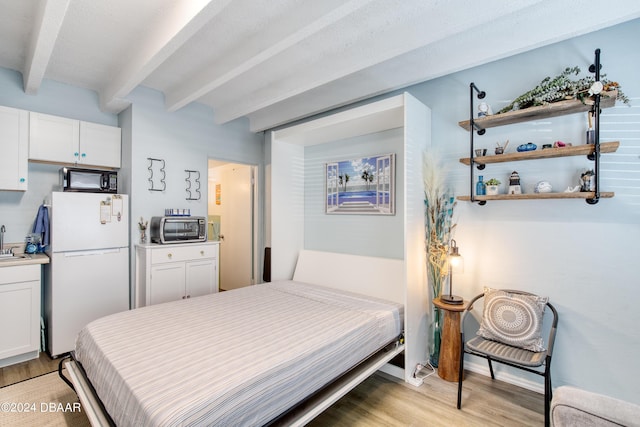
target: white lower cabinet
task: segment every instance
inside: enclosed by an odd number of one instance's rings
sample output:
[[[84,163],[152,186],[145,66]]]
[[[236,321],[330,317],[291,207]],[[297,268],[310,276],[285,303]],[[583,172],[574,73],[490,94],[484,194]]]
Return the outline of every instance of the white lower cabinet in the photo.
[[[0,327],[0,367],[6,366],[38,357],[40,346],[41,273],[41,264],[33,265],[0,267],[0,324],[4,326]]]
[[[135,303],[137,307],[190,298],[208,294],[218,292],[218,242],[208,242],[206,243],[196,243],[165,245],[154,244],[138,245],[136,249],[136,290]]]

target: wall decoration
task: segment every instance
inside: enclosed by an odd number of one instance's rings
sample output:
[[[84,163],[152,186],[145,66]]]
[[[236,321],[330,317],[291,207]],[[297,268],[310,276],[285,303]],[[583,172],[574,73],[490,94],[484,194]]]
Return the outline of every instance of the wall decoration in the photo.
[[[326,214],[395,215],[395,154],[384,154],[375,156],[329,163],[325,164],[325,210]]]
[[[165,180],[166,176],[165,167],[165,161],[162,159],[149,158],[146,159],[149,161],[148,172],[149,170],[149,191],[166,191],[166,184]],[[153,171],[156,170],[156,173]]]
[[[186,200],[200,200],[201,196],[200,189],[200,172],[195,170],[185,170],[187,177],[185,178],[187,195]]]

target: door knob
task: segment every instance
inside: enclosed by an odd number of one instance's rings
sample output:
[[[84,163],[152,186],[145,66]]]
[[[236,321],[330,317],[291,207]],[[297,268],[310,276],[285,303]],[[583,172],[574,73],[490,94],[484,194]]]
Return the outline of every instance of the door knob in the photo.
[[[224,235],[222,234],[219,235],[220,240],[224,240]]]

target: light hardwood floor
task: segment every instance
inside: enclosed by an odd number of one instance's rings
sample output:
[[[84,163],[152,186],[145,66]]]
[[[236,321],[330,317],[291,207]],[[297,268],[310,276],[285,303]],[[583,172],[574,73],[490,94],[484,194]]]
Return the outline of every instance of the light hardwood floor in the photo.
[[[383,373],[375,374],[329,408],[310,423],[311,427],[338,426],[360,427],[391,426],[538,426],[544,425],[544,404],[543,395],[499,381],[493,381],[488,377],[467,371],[463,387],[462,410],[456,410],[457,383],[444,381],[435,374],[425,379],[424,384],[419,387],[409,385]],[[51,360],[45,353],[41,353],[40,358],[0,369],[0,387],[53,371],[57,369],[59,359]]]
[[[12,384],[57,370],[59,358],[53,360],[45,353],[41,351],[39,358],[9,366],[0,368],[0,387]]]
[[[314,427],[329,426],[360,426],[364,427],[387,426],[536,426],[544,426],[544,402],[543,395],[499,381],[493,381],[489,378],[479,374],[467,372],[463,383],[462,410],[456,410],[457,382],[448,382],[441,379],[435,374],[425,379],[424,384],[419,387],[415,387],[382,373],[378,373],[368,379],[314,420],[310,425]]]

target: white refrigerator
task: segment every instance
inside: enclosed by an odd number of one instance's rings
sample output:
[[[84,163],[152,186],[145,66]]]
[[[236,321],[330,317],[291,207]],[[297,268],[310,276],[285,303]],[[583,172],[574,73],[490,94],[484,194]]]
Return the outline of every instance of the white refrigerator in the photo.
[[[89,322],[104,316],[129,309],[129,232],[128,195],[98,193],[54,192],[51,199],[50,220],[51,241],[48,251],[50,262],[45,268],[45,327],[47,331],[47,348],[51,356],[55,357],[74,350],[77,333]]]

